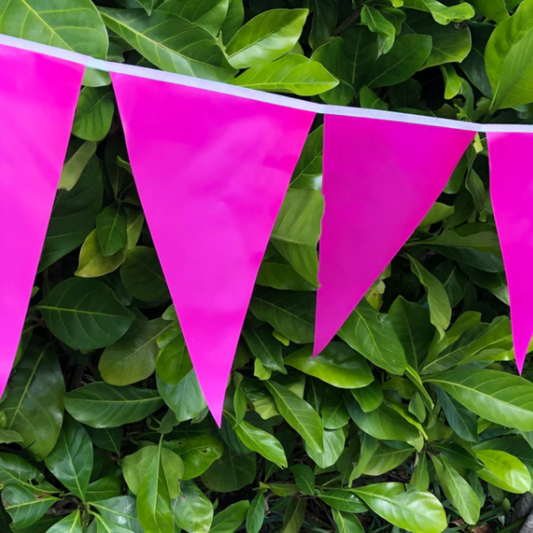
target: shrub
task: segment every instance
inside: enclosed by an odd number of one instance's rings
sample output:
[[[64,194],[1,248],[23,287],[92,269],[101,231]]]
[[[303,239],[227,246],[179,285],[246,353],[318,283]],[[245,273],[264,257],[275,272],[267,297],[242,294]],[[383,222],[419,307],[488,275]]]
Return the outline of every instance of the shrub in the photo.
[[[206,410],[136,192],[108,74],[89,70],[80,97],[67,158],[14,371],[0,407],[0,478],[3,486],[0,531],[31,532],[161,532],[306,531],[438,533],[442,531],[509,531],[523,520],[515,507],[519,495],[530,491],[533,466],[533,387],[527,362],[523,379],[516,375],[508,314],[509,299],[489,196],[486,139],[479,135],[461,160],[439,200],[324,353],[315,360],[310,359],[317,278],[317,245],[321,217],[322,127],[318,117],[297,166],[280,218],[290,215],[293,224],[277,224],[265,255],[233,368],[222,429],[218,430]],[[160,68],[339,105],[353,105],[471,121],[532,122],[533,0],[442,0],[248,0],[156,0],[13,0],[0,3],[0,32],[74,49],[97,57]],[[103,322],[97,318],[102,305],[111,311]],[[265,56],[265,40],[277,36]]]

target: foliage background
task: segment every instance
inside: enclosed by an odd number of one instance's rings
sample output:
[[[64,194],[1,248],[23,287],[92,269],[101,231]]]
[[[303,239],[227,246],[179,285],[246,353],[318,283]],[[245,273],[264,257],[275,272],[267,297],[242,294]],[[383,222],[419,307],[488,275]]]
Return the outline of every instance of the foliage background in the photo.
[[[66,161],[15,368],[0,407],[1,532],[217,532],[371,532],[510,531],[520,526],[531,508],[530,488],[533,469],[533,390],[530,364],[517,378],[509,326],[508,294],[488,191],[486,138],[478,136],[461,160],[439,201],[323,354],[310,360],[317,278],[317,246],[321,218],[322,126],[318,117],[300,159],[261,268],[229,384],[223,428],[219,432],[205,409],[133,182],[109,75],[89,70],[84,79]],[[533,78],[533,0],[472,0],[468,2],[419,0],[214,0],[0,0],[0,32],[91,55],[339,105],[354,105],[470,121],[532,123]]]

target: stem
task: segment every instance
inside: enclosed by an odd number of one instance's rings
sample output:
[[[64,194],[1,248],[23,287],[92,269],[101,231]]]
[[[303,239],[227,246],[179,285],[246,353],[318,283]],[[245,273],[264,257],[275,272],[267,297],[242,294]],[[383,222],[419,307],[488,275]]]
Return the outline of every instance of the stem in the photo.
[[[346,29],[354,22],[359,18],[361,11],[361,9],[357,8],[359,9],[354,10],[347,19],[336,28],[333,33],[333,36],[337,36],[341,33]]]

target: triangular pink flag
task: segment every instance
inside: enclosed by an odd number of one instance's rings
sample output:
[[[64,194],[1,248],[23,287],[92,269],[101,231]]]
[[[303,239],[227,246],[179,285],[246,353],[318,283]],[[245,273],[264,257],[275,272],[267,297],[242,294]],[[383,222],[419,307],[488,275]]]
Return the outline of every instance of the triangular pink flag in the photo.
[[[511,322],[516,363],[521,374],[533,331],[533,284],[530,280],[533,269],[533,157],[533,133],[487,133],[489,150],[490,168],[490,186],[492,205],[502,251],[507,280],[511,310]]]
[[[1,333],[0,372],[0,395],[4,391],[16,354],[55,197],[64,161],[85,66],[78,63],[8,46],[0,45],[0,226],[3,230],[2,237],[3,259],[0,263],[0,329]]]
[[[234,356],[256,277],[266,246],[290,179],[314,117],[313,113],[180,85],[119,74],[112,74],[133,172],[147,220],[201,388],[215,420],[220,426],[225,392]]]
[[[476,133],[443,127],[365,118],[326,115],[325,120],[323,190],[325,206],[319,252],[319,274],[314,355],[320,353],[332,339],[356,306],[413,232],[441,193],[461,156]]]

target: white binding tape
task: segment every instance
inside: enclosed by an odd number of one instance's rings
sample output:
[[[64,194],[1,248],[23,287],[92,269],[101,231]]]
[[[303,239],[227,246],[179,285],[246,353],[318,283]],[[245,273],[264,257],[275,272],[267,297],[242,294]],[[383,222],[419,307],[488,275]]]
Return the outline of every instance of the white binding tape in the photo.
[[[318,114],[347,116],[451,128],[477,132],[490,132],[533,133],[533,125],[521,124],[483,124],[388,111],[320,104],[280,95],[209,80],[137,66],[100,60],[71,51],[13,37],[0,34],[0,44],[21,49],[32,51],[78,63],[97,70],[124,74],[196,88],[219,93],[232,95],[272,104],[313,112]]]

